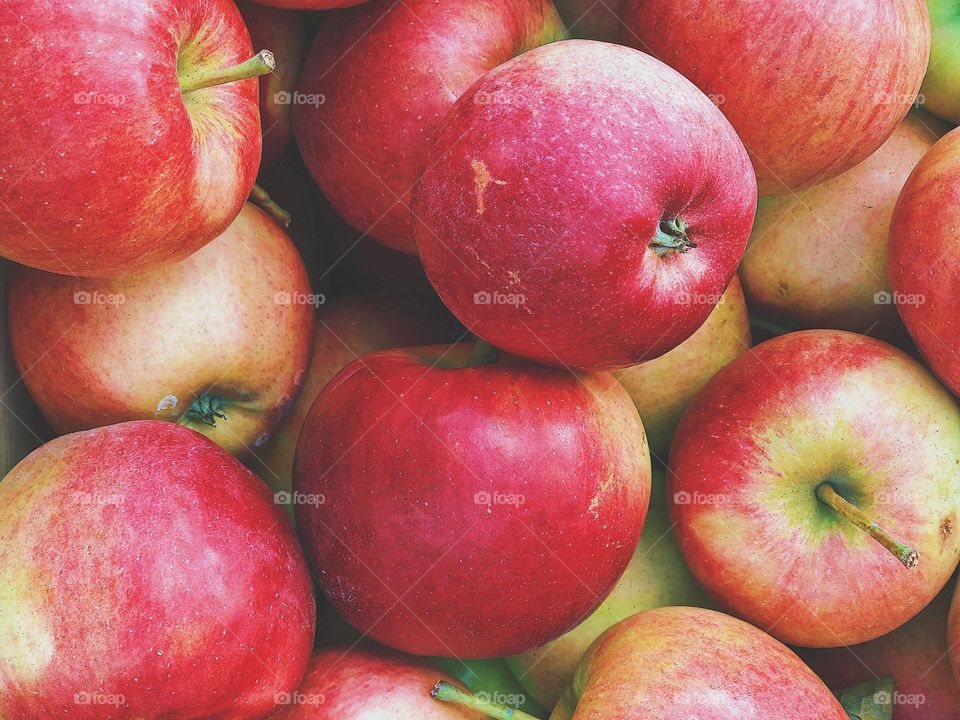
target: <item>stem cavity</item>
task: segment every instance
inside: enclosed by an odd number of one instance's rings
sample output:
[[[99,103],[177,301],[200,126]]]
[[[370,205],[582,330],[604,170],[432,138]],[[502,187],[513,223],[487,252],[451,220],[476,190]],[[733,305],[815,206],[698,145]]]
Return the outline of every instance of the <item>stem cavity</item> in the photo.
[[[497,720],[540,720],[534,716],[520,710],[493,703],[473,694],[465,692],[445,681],[439,681],[431,691],[431,696],[437,700],[466,707],[480,712],[490,718]]]
[[[656,252],[658,257],[662,257],[672,252],[682,254],[696,248],[697,244],[688,237],[686,224],[681,218],[676,217],[671,220],[662,219],[658,226],[656,234],[649,246]]]
[[[183,94],[201,89],[267,74],[273,71],[276,67],[275,57],[270,50],[262,50],[252,58],[242,63],[229,67],[216,69],[202,68],[184,75],[180,79],[180,87]]]
[[[221,399],[204,394],[200,394],[196,399],[188,411],[186,412],[185,417],[189,419],[197,420],[211,427],[216,427],[216,419],[227,420],[227,416],[221,412],[225,404]]]
[[[279,224],[285,228],[289,227],[292,219],[290,213],[280,207],[260,185],[254,184],[249,197],[250,201],[259,207],[272,217]]]

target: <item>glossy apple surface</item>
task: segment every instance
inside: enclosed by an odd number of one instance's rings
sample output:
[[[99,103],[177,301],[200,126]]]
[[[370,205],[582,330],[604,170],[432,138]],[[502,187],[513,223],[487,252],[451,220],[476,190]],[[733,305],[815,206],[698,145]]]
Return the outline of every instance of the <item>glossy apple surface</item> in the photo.
[[[960,552],[958,517],[960,503],[960,411],[951,395],[915,360],[884,342],[841,331],[814,330],[788,334],[757,346],[719,372],[691,404],[680,423],[670,453],[672,516],[679,545],[693,572],[713,596],[736,613],[787,643],[813,647],[834,647],[864,642],[888,633],[912,618],[935,597],[954,571]],[[919,553],[919,567],[909,567],[822,499],[823,486],[829,486],[895,539]]]
[[[308,569],[289,523],[257,477],[215,444],[191,430],[170,423],[135,421],[59,437],[28,456],[0,484],[0,636],[0,716],[18,720],[48,720],[56,716],[82,720],[236,720],[261,718],[274,708],[274,694],[295,689],[306,669],[313,641],[314,605]]]
[[[665,607],[639,613],[610,628],[593,646],[581,662],[568,693],[551,715],[551,720],[577,720],[669,718],[696,718],[700,720],[741,720],[745,718],[777,718],[781,720],[849,720],[837,700],[809,668],[789,649],[752,625],[711,610],[683,607]]]
[[[451,348],[435,346],[370,354],[348,366],[323,389],[305,421],[296,452],[293,488],[310,501],[295,505],[298,527],[315,575],[333,604],[352,625],[379,642],[409,653],[471,658],[504,656],[528,651],[564,633],[600,604],[626,567],[638,541],[649,499],[650,460],[638,414],[626,393],[609,373],[575,374],[508,359],[467,368],[471,344]]]
[[[957,272],[960,261],[960,180],[960,131],[953,130],[939,141],[921,160],[904,186],[896,206],[890,228],[888,270],[892,288],[903,299],[897,306],[900,316],[929,366],[955,394],[960,394],[960,356],[956,353],[960,339],[960,325],[956,310],[957,299],[960,295],[960,276]]]
[[[949,128],[945,123],[921,110],[913,110],[882,146],[865,161],[841,175],[802,192],[760,199],[752,236],[739,271],[753,312],[790,327],[835,328],[893,339],[905,337],[887,276],[887,248],[891,217],[902,187],[919,160]]]
[[[243,20],[231,0],[85,0],[69,3],[10,0],[0,7],[0,41],[6,49],[0,83],[6,90],[0,99],[0,187],[0,253],[16,262],[56,273],[99,277],[124,275],[185,258],[223,232],[239,212],[253,184],[261,152],[256,80],[249,79],[183,93],[180,84],[186,77],[242,63],[254,54]]]
[[[643,421],[652,456],[666,465],[671,439],[685,409],[703,386],[716,372],[750,348],[752,342],[749,316],[740,280],[735,275],[705,322],[692,336],[675,348],[659,358],[614,372],[633,400]],[[690,296],[689,302],[714,303],[717,299],[709,296],[698,297]]]
[[[849,0],[841,4],[830,0],[777,0],[731,4],[725,0],[706,0],[695,7],[669,0],[625,0],[623,42],[647,51],[678,70],[717,102],[740,136],[753,161],[761,195],[793,193],[842,173],[868,157],[888,138],[913,103],[927,66],[930,44],[930,23],[924,0]]]
[[[932,36],[930,60],[920,91],[925,109],[955,124],[960,123],[960,15],[954,0],[926,0],[932,27]]]
[[[435,139],[430,162],[414,193],[417,244],[427,274],[447,306],[471,331],[505,351],[547,364],[575,367],[623,367],[660,356],[688,338],[706,319],[714,304],[684,302],[689,295],[719,298],[733,275],[746,244],[757,201],[754,174],[742,145],[718,109],[684,78],[653,58],[631,49],[596,41],[569,40],[537,48],[496,68],[464,94],[443,123]]]
[[[308,302],[311,291],[302,262],[288,236],[259,209],[247,203],[228,231],[185,261],[147,273],[106,280],[72,278],[25,268],[16,269],[11,288],[10,325],[14,354],[30,393],[55,431],[65,433],[131,419],[157,419],[177,421],[203,433],[234,454],[244,455],[263,443],[294,400],[308,364],[314,309]]]
[[[298,88],[305,101],[294,108],[295,133],[306,162],[317,183],[339,213],[355,228],[404,253],[416,253],[408,197],[422,166],[434,160],[428,154],[429,143],[441,120],[464,90],[491,69],[528,49],[563,37],[564,29],[551,0],[405,0],[374,0],[354,9],[332,15],[320,26]]]
[[[624,0],[556,0],[555,4],[572,37],[596,40],[613,43],[618,41],[622,24],[620,17]]]
[[[663,606],[686,605],[706,606],[710,601],[687,567],[674,538],[667,510],[664,474],[654,469],[650,505],[640,541],[627,569],[611,593],[589,617],[565,635],[529,653],[507,659],[508,664],[525,688],[545,707],[553,708],[569,684],[577,665],[591,643],[611,626],[641,611]]]

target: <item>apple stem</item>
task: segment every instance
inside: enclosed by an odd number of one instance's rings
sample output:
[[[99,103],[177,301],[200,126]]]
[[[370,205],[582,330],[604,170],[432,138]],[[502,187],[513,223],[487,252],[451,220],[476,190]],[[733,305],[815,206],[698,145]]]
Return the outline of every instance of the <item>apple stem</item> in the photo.
[[[856,506],[849,502],[837,493],[833,486],[826,482],[820,484],[816,489],[817,498],[832,508],[843,517],[857,527],[865,531],[880,544],[894,555],[907,569],[916,568],[919,564],[919,554],[914,550],[890,537],[879,525]]]
[[[252,58],[244,62],[224,68],[214,69],[203,68],[191,73],[186,74],[180,78],[180,85],[182,93],[188,93],[196,90],[215,86],[240,80],[247,79],[270,73],[276,68],[276,62],[273,53],[268,50],[262,50]]]
[[[431,691],[431,697],[441,701],[466,707],[478,711],[495,720],[540,720],[534,716],[517,709],[511,708],[491,702],[470,693],[465,692],[445,681],[440,680]]]
[[[474,341],[474,346],[470,356],[466,363],[466,367],[475,367],[495,363],[499,360],[500,354],[500,350],[494,346],[479,338]]]
[[[291,215],[274,201],[264,188],[257,184],[254,184],[249,197],[250,201],[259,207],[267,213],[279,224],[285,228],[289,228],[292,219]]]
[[[196,418],[205,424],[215,428],[217,419],[227,420],[226,415],[220,412],[223,403],[219,398],[213,397],[204,393],[199,395],[185,414],[184,418]]]
[[[677,217],[671,220],[661,220],[658,226],[656,235],[650,244],[659,258],[671,252],[685,253],[698,246],[686,234],[686,224],[681,218]]]

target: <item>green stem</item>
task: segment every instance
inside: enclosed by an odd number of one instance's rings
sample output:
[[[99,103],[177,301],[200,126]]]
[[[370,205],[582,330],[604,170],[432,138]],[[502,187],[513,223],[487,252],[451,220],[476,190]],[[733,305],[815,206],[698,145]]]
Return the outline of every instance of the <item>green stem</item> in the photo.
[[[257,184],[254,184],[249,197],[250,201],[265,211],[279,224],[285,228],[289,227],[292,219],[290,213],[285,210],[274,201],[264,188]]]
[[[466,707],[478,711],[495,720],[541,720],[534,716],[519,710],[496,704],[485,700],[475,695],[463,691],[445,681],[439,681],[430,693],[432,697],[441,701]]]
[[[789,334],[796,331],[780,324],[751,314],[749,317],[750,324],[755,327],[774,337]]]
[[[212,427],[216,427],[216,419],[226,420],[227,416],[219,411],[224,407],[224,402],[219,398],[201,393],[195,400],[188,411],[184,414],[184,419],[194,419]]]
[[[494,346],[479,338],[474,341],[474,346],[470,356],[466,363],[466,367],[477,367],[482,365],[493,364],[499,360],[500,354],[500,350]]]
[[[686,232],[686,224],[681,218],[677,217],[672,220],[661,220],[657,228],[657,232],[650,244],[655,251],[659,258],[671,252],[676,252],[682,254],[696,248],[697,244],[689,238]]]
[[[273,53],[268,50],[262,50],[252,58],[242,63],[236,65],[218,69],[200,68],[192,72],[184,74],[180,79],[180,86],[182,93],[188,93],[196,90],[268,74],[277,67]]]
[[[911,548],[895,540],[882,530],[876,522],[860,509],[839,495],[830,483],[825,482],[816,487],[816,497],[832,508],[839,514],[854,525],[868,533],[875,540],[894,555],[908,569],[917,567],[919,563],[919,554]]]

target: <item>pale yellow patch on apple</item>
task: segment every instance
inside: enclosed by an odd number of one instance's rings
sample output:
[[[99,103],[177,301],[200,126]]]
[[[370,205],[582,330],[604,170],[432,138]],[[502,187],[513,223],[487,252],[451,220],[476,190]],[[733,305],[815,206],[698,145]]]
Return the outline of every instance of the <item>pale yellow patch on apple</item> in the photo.
[[[21,682],[31,682],[38,679],[53,659],[55,652],[54,635],[37,603],[32,598],[38,597],[36,589],[39,585],[28,570],[11,570],[21,565],[15,563],[6,565],[8,570],[0,575],[0,663],[0,678],[15,677]]]

